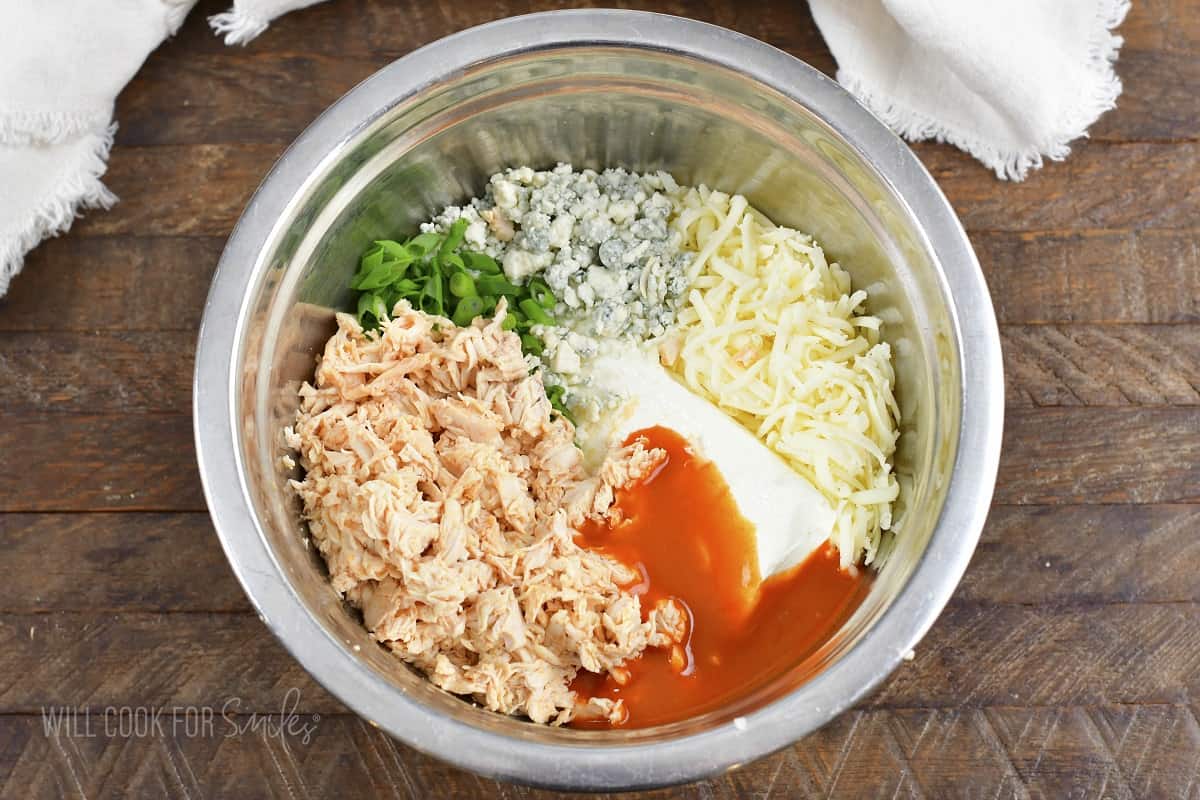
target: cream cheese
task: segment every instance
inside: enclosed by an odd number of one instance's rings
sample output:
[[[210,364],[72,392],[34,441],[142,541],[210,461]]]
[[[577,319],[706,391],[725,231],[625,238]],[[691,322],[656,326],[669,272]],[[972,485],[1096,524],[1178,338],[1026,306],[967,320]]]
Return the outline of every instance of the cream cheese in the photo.
[[[723,475],[742,515],[755,527],[759,570],[762,579],[796,566],[827,541],[833,529],[835,512],[825,497],[754,435],[702,397],[697,396],[681,384],[653,357],[633,347],[601,356],[588,365],[590,389],[610,392],[624,400],[616,409],[581,430],[581,445],[589,459],[615,439],[622,440],[633,432],[658,425],[672,430],[687,440],[698,454],[710,460]]]

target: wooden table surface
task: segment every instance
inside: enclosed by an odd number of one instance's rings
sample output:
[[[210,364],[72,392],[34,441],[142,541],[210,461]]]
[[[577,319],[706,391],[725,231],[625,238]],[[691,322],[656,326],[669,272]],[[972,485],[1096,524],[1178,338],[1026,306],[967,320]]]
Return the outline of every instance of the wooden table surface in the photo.
[[[194,342],[206,291],[227,234],[252,190],[282,150],[324,107],[373,71],[425,42],[496,17],[559,6],[556,2],[502,2],[482,12],[468,2],[334,2],[291,14],[246,48],[227,48],[210,34],[203,19],[229,3],[201,2],[177,37],[157,50],[117,102],[120,129],[106,181],[122,200],[111,213],[94,212],[33,252],[0,308],[0,539],[6,569],[0,592],[0,794],[12,797],[222,797],[229,796],[550,797],[550,793],[483,780],[417,754],[359,720],[313,682],[258,621],[224,559],[204,506],[194,458],[189,404]],[[939,144],[916,147],[967,226],[991,287],[1005,348],[1007,423],[994,509],[964,582],[916,653],[867,701],[792,748],[712,781],[652,794],[656,797],[1200,797],[1200,322],[1200,138],[1200,12],[1190,0],[1138,0],[1126,23],[1119,67],[1126,93],[1065,163],[1053,163],[1020,184],[1003,183],[962,153]],[[707,20],[765,39],[831,74],[835,66],[803,4],[668,0],[634,5]],[[292,722],[290,731],[263,728],[263,717]]]

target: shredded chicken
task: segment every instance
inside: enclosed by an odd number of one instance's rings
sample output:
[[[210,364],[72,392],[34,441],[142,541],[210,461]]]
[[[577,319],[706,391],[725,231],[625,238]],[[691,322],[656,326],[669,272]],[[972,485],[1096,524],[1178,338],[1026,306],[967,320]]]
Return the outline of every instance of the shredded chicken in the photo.
[[[313,538],[327,562],[333,587],[359,608],[372,635],[446,691],[471,696],[489,709],[561,725],[576,716],[603,717],[618,723],[628,715],[621,701],[576,697],[569,684],[579,669],[612,673],[649,646],[671,647],[685,636],[686,618],[679,604],[662,600],[643,618],[639,598],[625,589],[640,577],[625,565],[574,543],[575,528],[588,519],[615,519],[614,491],[648,475],[666,456],[643,441],[612,450],[596,475],[585,475],[571,422],[553,413],[538,374],[530,374],[516,334],[502,330],[503,303],[492,321],[464,328],[414,310],[403,301],[377,334],[366,334],[352,316],[342,314],[318,364],[314,385],[303,385],[297,422],[287,435],[307,474],[293,484],[302,498]]]

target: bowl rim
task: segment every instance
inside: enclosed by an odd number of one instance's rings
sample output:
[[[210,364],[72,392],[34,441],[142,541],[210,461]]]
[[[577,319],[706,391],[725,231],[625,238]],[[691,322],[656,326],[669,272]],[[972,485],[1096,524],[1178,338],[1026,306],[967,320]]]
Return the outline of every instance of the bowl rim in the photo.
[[[459,32],[424,46],[373,74],[323,112],[279,158],[247,205],[228,240],[208,294],[198,338],[193,390],[194,434],[204,494],[222,546],[240,583],[269,629],[315,679],[359,715],[416,750],[488,776],[566,789],[636,789],[691,781],[752,761],[790,744],[821,727],[874,689],[927,632],[958,584],[978,541],[989,507],[998,468],[1003,421],[1004,391],[999,333],[986,282],[964,229],[936,183],[908,146],[835,82],[801,61],[756,39],[707,23],[657,13],[616,10],[568,10],[506,18]],[[848,651],[806,683],[742,718],[675,739],[629,744],[565,744],[524,741],[445,717],[382,680],[321,625],[294,592],[269,549],[243,483],[244,466],[236,439],[238,377],[234,373],[243,342],[248,292],[266,268],[261,256],[278,219],[320,164],[383,111],[471,65],[538,50],[583,46],[611,46],[667,52],[725,67],[804,105],[860,152],[871,154],[872,164],[921,226],[949,291],[951,317],[958,339],[962,405],[956,455],[942,511],[923,553],[895,600]]]

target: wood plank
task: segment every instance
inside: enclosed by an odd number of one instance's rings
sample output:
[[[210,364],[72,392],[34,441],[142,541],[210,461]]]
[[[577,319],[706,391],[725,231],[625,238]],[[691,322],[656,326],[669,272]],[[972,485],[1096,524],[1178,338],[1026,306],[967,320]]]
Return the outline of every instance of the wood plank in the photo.
[[[366,77],[400,57],[448,33],[516,14],[545,10],[545,3],[518,2],[507,6],[468,4],[449,10],[437,4],[342,4],[337,14],[315,9],[277,21],[267,33],[243,51],[213,46],[212,37],[196,23],[201,13],[194,14],[178,37],[152,56],[118,99],[116,115],[121,124],[117,145],[289,142],[328,106]],[[676,0],[666,3],[633,3],[624,7],[658,10],[730,27],[784,49],[831,76],[836,65],[804,5],[774,6],[761,13],[747,14],[737,8],[692,0]],[[324,28],[328,36],[313,35]]]
[[[1007,407],[1023,406],[1187,406],[1200,404],[1200,325],[1106,325],[1036,325],[1001,327],[1004,356]]]
[[[190,416],[173,414],[127,416],[38,414],[5,416],[5,425],[0,427],[0,511],[140,510],[201,511],[205,509],[195,460]]]
[[[948,607],[916,649],[914,661],[904,663],[865,705],[869,707],[969,707],[1012,703],[1042,706],[1100,703],[1186,703],[1200,685],[1200,607],[1193,603],[1086,606],[1047,605],[1037,606],[955,604]]]
[[[274,21],[268,30],[244,48],[253,51],[334,53],[340,51],[348,55],[363,52],[369,19],[364,15],[369,0],[338,0],[338,3],[320,3],[297,14],[288,14]],[[153,68],[156,59],[176,63],[200,53],[228,52],[233,49],[224,44],[223,38],[214,34],[207,21],[210,16],[226,11],[230,7],[222,0],[199,0],[173,38],[165,42],[151,54],[143,68]],[[402,7],[414,7],[424,5],[413,0],[401,0]],[[404,28],[396,31],[396,36],[404,36]]]
[[[314,53],[352,57],[384,53],[397,57],[450,33],[507,16],[563,8],[593,7],[642,9],[683,16],[727,27],[765,41],[799,56],[830,75],[834,65],[806,4],[776,3],[749,6],[691,0],[592,0],[567,4],[560,1],[510,0],[493,4],[460,4],[450,7],[440,3],[400,2],[381,4],[363,0],[341,0],[336,4],[323,4],[277,19],[268,30],[245,49],[250,52],[276,54]],[[1191,53],[1200,42],[1200,25],[1190,0],[1144,0],[1135,4],[1117,32],[1124,40],[1119,70],[1130,52]],[[201,20],[226,8],[221,0],[206,0],[198,5],[172,43],[171,61],[181,61],[196,54],[229,52]]]
[[[1075,604],[1200,602],[1200,582],[1196,581],[1194,566],[1200,558],[1200,507],[1184,505],[1144,506],[1115,505],[1111,506],[994,506],[970,565],[951,602],[1002,604]]]
[[[167,331],[163,332],[9,333],[0,338],[0,407],[12,414],[43,411],[62,413],[190,413],[193,363],[196,335],[195,331]]]
[[[402,27],[406,32],[398,38],[388,33],[374,50],[355,52],[314,50],[275,52],[261,49],[259,43],[245,50],[199,51],[181,58],[182,41],[168,44],[161,55],[153,56],[119,97],[116,116],[120,123],[117,145],[290,142],[327,107],[368,76],[434,37],[445,25],[428,21],[436,6],[416,15],[398,5],[368,6],[368,14],[380,18],[371,28]],[[1200,62],[1191,53],[1124,47],[1117,70],[1126,88],[1116,110],[1103,115],[1088,134],[1093,141],[1187,141],[1196,139],[1195,120],[1200,113],[1200,98],[1188,88],[1200,82]],[[680,14],[729,26],[775,45],[834,77],[837,67],[803,6],[774,7],[766,13],[738,16],[725,7],[694,3],[677,3]],[[467,5],[453,23],[465,27],[495,18],[495,7]],[[413,23],[430,29],[424,37],[408,26]],[[405,25],[396,25],[398,15],[405,15]],[[344,25],[348,12],[338,18]]]
[[[514,14],[545,10],[545,3],[524,2],[446,9],[438,4],[377,4],[344,2],[332,9],[308,9],[275,22],[269,31],[243,51],[229,51],[201,24],[204,14],[196,11],[176,39],[155,52],[118,100],[117,117],[122,124],[118,144],[187,144],[255,141],[288,143],[330,103],[375,71],[442,35]],[[1136,5],[1120,32],[1127,39],[1116,69],[1126,87],[1117,109],[1104,115],[1089,133],[1093,141],[1180,141],[1196,139],[1194,120],[1200,112],[1200,98],[1187,88],[1200,81],[1200,64],[1189,45],[1200,40],[1200,28],[1180,4],[1167,2]],[[725,26],[779,47],[833,77],[837,66],[805,6],[798,4],[759,6],[751,14],[740,8],[689,0],[674,0],[666,3],[621,3],[621,7],[661,11]],[[582,5],[612,7],[601,2]]]
[[[1087,142],[1066,162],[1050,164],[1021,183],[981,180],[983,168],[963,153],[934,145],[917,145],[917,152],[954,205],[968,230],[1065,231],[1135,227],[1191,228],[1200,212],[1200,167],[1197,159],[1200,143],[1168,144]],[[283,149],[281,143],[234,145],[210,144],[115,148],[105,182],[123,201],[109,213],[91,214],[75,224],[79,235],[227,235],[250,195]],[[1129,181],[1129,175],[1156,175],[1154,182]]]
[[[240,712],[278,712],[286,691],[294,687],[301,693],[297,710],[306,713],[342,712],[345,708],[314,681],[253,613],[177,613],[99,612],[23,614],[9,613],[0,616],[0,665],[13,668],[0,678],[0,713],[37,713],[41,707],[58,704],[104,706],[143,705],[221,705],[230,698],[238,698]]]
[[[1002,323],[1087,322],[1171,323],[1200,321],[1200,236],[1194,231],[1141,230],[1065,234],[1043,233],[979,232],[971,237],[990,286],[998,318]],[[213,271],[225,242],[223,237],[94,236],[84,239],[73,236],[49,240],[31,252],[24,270],[0,304],[0,331],[197,330]]]
[[[1192,141],[1197,139],[1196,119],[1200,117],[1200,98],[1188,88],[1200,84],[1200,61],[1193,52],[1140,49],[1128,46],[1123,47],[1116,68],[1117,74],[1123,85],[1123,91],[1114,110],[1105,113],[1088,131],[1088,138],[1097,141]]]
[[[643,0],[586,0],[580,3],[553,0],[548,3],[535,0],[508,0],[494,5],[472,4],[383,5],[367,3],[363,8],[369,17],[369,37],[362,42],[370,52],[404,54],[411,50],[410,40],[397,35],[399,28],[411,26],[412,42],[418,45],[427,43],[447,34],[500,18],[541,11],[583,7],[646,10],[681,16],[729,28],[786,50],[827,74],[834,73],[835,64],[806,4],[787,3],[759,4],[751,7],[700,0],[666,0],[660,3]]]
[[[971,238],[988,282],[999,321],[1010,323],[1075,322],[1135,322],[1168,323],[1200,321],[1200,238],[1195,231],[1136,230],[1091,232],[1070,234],[993,232],[972,233]]]
[[[1007,418],[996,501],[1003,504],[1200,503],[1200,407],[1106,408],[1010,408]],[[204,508],[194,460],[190,417],[175,414],[121,415],[23,414],[0,430],[0,451],[6,455],[0,467],[0,511],[88,511],[113,510],[198,511]],[[1131,458],[1148,452],[1153,458]]]
[[[0,514],[0,548],[5,552],[8,579],[0,585],[0,613],[40,613],[66,611],[250,612],[251,608],[226,561],[207,513]],[[1000,506],[993,509],[974,557],[952,603],[1026,605],[1200,602],[1200,588],[1191,566],[1200,558],[1200,507],[1188,505],[1155,506]],[[47,551],[59,556],[48,561]]]
[[[395,59],[382,53],[352,56],[336,53],[299,52],[286,54],[264,53],[251,49],[194,54],[185,58],[153,58],[119,96],[115,117],[120,121],[117,146],[174,144],[255,143],[288,144],[342,94]]]
[[[1200,731],[1192,707],[1183,704],[1156,706],[1100,705],[1051,709],[1008,706],[982,710],[852,711],[796,745],[705,783],[636,794],[594,793],[597,800],[686,798],[700,800],[818,796],[832,798],[895,797],[1167,797],[1195,781],[1200,755]],[[0,790],[20,787],[22,798],[97,797],[220,797],[232,794],[261,797],[385,796],[415,800],[435,796],[448,799],[495,797],[540,800],[567,795],[476,778],[404,746],[348,714],[321,717],[307,739],[301,731],[273,736],[244,728],[246,718],[215,715],[210,735],[189,735],[185,726],[164,725],[163,734],[139,739],[104,735],[104,710],[93,709],[94,737],[72,734],[66,726],[47,731],[40,716],[0,716],[0,773],[9,777]]]
[[[0,514],[0,547],[6,555],[6,579],[0,583],[0,614],[21,613],[32,614],[63,610],[165,611],[250,612],[251,607],[227,563],[207,513],[100,513],[96,514]]]
[[[1123,798],[1169,796],[1172,788],[1186,785],[1195,773],[1195,764],[1187,760],[1196,748],[1197,730],[1190,706],[1105,706],[1055,709],[1004,707],[981,710],[864,711],[849,713],[793,748],[779,770],[777,780],[792,790],[781,796],[868,797],[970,797]],[[734,773],[733,780],[745,774],[750,790],[756,778],[754,767],[746,773]],[[1180,736],[1179,753],[1171,746],[1171,733]]]
[[[1003,326],[1001,330],[1006,372],[1006,400],[1010,408],[1026,406],[1179,406],[1200,404],[1200,325],[1140,326],[1038,326]],[[0,405],[10,413],[190,413],[195,332],[12,332],[0,338]]]
[[[1079,606],[1050,604],[1031,606],[954,603],[948,607],[916,649],[914,661],[904,662],[863,708],[953,708],[1016,704],[1042,706],[1107,703],[1185,703],[1200,690],[1200,604],[1188,603]],[[316,684],[255,616],[244,614],[188,614],[56,612],[44,614],[7,614],[0,618],[0,665],[6,678],[0,681],[0,713],[36,713],[43,705],[219,705],[230,697],[239,697],[243,713],[277,711],[284,691],[295,686],[301,695],[296,708],[301,714],[338,712],[340,704]]]
[[[1194,4],[1189,0],[1145,0],[1134,4],[1118,32],[1125,40],[1125,48],[1135,48],[1160,51],[1190,53],[1200,44],[1200,18],[1195,13]]]
[[[1010,409],[1006,416],[1003,449],[995,497],[997,503],[1022,505],[1029,504],[1164,503],[1200,501],[1200,407],[1135,409],[1080,408]]]
[[[224,246],[224,237],[80,237],[73,234],[44,241],[27,256],[23,272],[13,280],[9,293],[0,300],[0,331],[101,330],[198,330],[211,279]]]
[[[412,0],[383,4],[360,0],[340,0],[334,7],[324,4],[276,19],[269,29],[247,47],[246,51],[283,55],[315,53],[350,57],[387,55],[393,59],[451,33],[505,17],[568,8],[620,8],[651,11],[687,17],[731,28],[789,51],[830,74],[835,66],[805,4],[762,4],[751,7],[697,0],[589,0],[567,3],[557,0],[510,0],[489,4],[461,4],[425,3]],[[206,0],[198,5],[173,41],[155,55],[176,62],[204,53],[229,52],[199,19],[226,9],[221,0]]]
[[[949,199],[968,230],[1039,231],[1072,231],[1134,227],[1191,228],[1200,212],[1200,141],[1176,144],[1077,142],[1070,157],[1064,162],[1051,162],[1019,183],[985,179],[985,168],[961,151],[931,143],[915,145],[915,150]],[[1130,180],[1134,176],[1146,176],[1147,180]]]
[[[0,309],[0,510],[94,509],[95,514],[0,514],[8,577],[0,594],[0,784],[0,797],[243,796],[550,797],[559,795],[476,778],[414,753],[360,721],[314,684],[250,612],[203,512],[187,416],[192,338],[222,243],[249,194],[285,144],[339,93],[378,66],[453,30],[505,15],[565,6],[560,0],[465,4],[339,0],[288,14],[247,48],[227,48],[207,29],[206,16],[228,9],[228,0],[202,0],[176,39],[161,46],[118,100],[120,131],[108,180],[123,198],[113,213],[90,213],[71,234],[38,247]],[[1127,41],[1117,66],[1127,92],[1065,163],[1051,165],[1022,185],[1006,184],[948,146],[919,147],[971,230],[1004,327],[1009,413],[998,500],[973,563],[945,615],[881,692],[804,742],[729,775],[647,797],[1183,797],[1200,793],[1200,590],[1189,569],[1200,553],[1200,442],[1196,326],[1200,319],[1200,159],[1195,122],[1200,112],[1200,19],[1191,0],[1138,0],[1121,30]],[[44,730],[40,706],[64,703],[142,706],[205,704],[216,712],[214,736],[84,737]],[[803,3],[730,4],[691,0],[621,2],[706,19],[757,36],[832,72],[834,65]],[[302,713],[322,715],[310,740],[228,731],[219,710],[233,696],[248,710],[277,714],[291,687],[300,689]],[[188,509],[190,514],[123,513],[114,509]]]
[[[190,235],[227,236],[249,198],[285,147],[280,144],[213,145],[192,145],[113,148],[104,181],[122,200],[111,212],[89,214],[74,224],[73,235]]]

